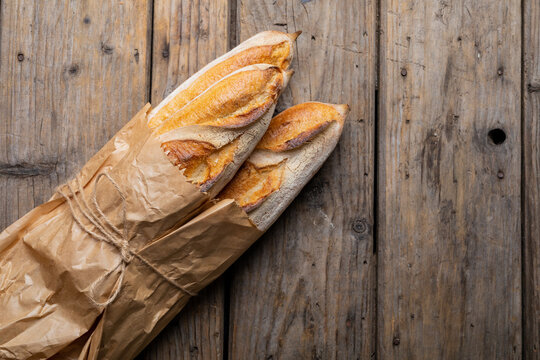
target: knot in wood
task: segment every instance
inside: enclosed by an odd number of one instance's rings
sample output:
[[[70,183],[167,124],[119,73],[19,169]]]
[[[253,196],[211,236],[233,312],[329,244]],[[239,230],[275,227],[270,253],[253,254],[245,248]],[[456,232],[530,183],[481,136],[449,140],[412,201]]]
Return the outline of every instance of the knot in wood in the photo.
[[[368,227],[367,224],[366,219],[356,219],[353,223],[353,227],[352,225],[353,230],[357,233],[364,233],[366,232]]]

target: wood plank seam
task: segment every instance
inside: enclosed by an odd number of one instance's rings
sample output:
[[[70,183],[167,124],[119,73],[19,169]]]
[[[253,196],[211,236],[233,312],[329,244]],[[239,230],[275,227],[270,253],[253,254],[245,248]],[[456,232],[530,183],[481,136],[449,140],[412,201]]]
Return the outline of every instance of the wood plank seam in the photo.
[[[522,138],[522,235],[522,298],[523,310],[522,315],[523,339],[523,359],[540,359],[540,210],[540,4],[533,0],[523,0],[522,5]]]
[[[223,360],[228,360],[229,356],[230,326],[231,328],[230,317],[230,301],[232,277],[231,269],[228,269],[223,276],[224,280],[223,319],[224,317],[223,333]],[[237,22],[238,0],[229,0],[228,4],[229,8],[228,34],[229,40],[228,49],[230,50],[238,45],[238,26]]]
[[[153,68],[154,50],[153,52],[154,44],[154,37],[155,15],[154,17],[155,11],[155,4],[156,0],[150,0],[151,2],[150,19],[150,23],[149,46],[147,50],[149,64],[148,65],[148,81],[147,79],[148,87],[147,97],[149,104],[150,102],[153,106],[158,104],[152,104],[152,92]]]
[[[379,296],[378,292],[379,270],[378,264],[379,262],[379,255],[378,248],[380,220],[379,215],[379,198],[378,194],[380,186],[380,170],[381,158],[379,137],[380,135],[379,125],[381,121],[380,117],[382,104],[380,99],[381,95],[380,87],[381,75],[381,53],[382,31],[381,15],[382,7],[382,0],[376,0],[375,28],[375,49],[374,53],[375,59],[375,73],[374,77],[375,81],[374,92],[375,90],[374,105],[374,118],[375,124],[373,127],[374,149],[373,166],[374,175],[373,186],[373,212],[374,216],[373,235],[373,251],[375,263],[374,278],[374,299],[375,297],[374,306],[375,319],[373,323],[372,329],[374,340],[374,348],[370,358],[377,359],[379,355],[378,352],[379,347],[378,326],[378,315],[379,307],[378,300]]]
[[[526,311],[525,313],[526,301],[525,297],[526,291],[526,245],[526,226],[525,222],[526,210],[526,180],[524,175],[526,166],[525,157],[525,148],[526,144],[524,131],[526,118],[525,109],[525,98],[526,94],[523,90],[524,89],[525,75],[525,14],[526,0],[522,0],[521,5],[521,69],[520,88],[522,89],[520,100],[521,113],[520,126],[521,126],[520,133],[522,141],[520,150],[521,166],[521,179],[520,183],[521,209],[521,245],[521,304],[522,308],[521,317],[521,334],[522,338],[521,349],[522,358],[526,359],[527,336],[524,332],[526,328]]]

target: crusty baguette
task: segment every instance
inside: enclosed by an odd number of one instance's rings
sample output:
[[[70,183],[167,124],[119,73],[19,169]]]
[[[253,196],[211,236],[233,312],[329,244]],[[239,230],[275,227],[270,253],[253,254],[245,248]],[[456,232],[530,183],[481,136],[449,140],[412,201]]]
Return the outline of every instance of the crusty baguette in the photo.
[[[153,136],[157,136],[163,150],[170,161],[182,171],[186,178],[212,197],[224,187],[251,152],[266,131],[280,93],[287,84],[292,72],[283,70],[277,66],[266,64],[258,64],[241,68],[219,80],[185,106],[174,113],[153,132]]]
[[[217,197],[221,199],[232,198],[245,210],[252,221],[260,230],[265,231],[279,216],[292,201],[308,181],[318,170],[337,144],[349,109],[348,105],[338,105],[310,102],[291,107],[273,118],[266,133],[257,146],[255,150],[246,161],[232,180]]]
[[[277,31],[264,31],[245,41],[227,53],[213,61],[192,76],[177,88],[149,113],[148,120],[149,127],[154,128],[159,126],[168,119],[171,115],[194,99],[216,82],[235,71],[243,67],[255,64],[268,64],[278,66],[283,70],[287,69],[292,59],[294,42],[301,32],[290,34]]]

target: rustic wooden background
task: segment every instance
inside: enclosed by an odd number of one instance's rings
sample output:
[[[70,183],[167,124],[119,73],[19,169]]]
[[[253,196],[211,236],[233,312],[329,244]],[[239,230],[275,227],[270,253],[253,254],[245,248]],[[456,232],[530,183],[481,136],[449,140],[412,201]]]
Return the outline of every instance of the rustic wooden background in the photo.
[[[257,32],[268,29],[302,31],[293,65],[297,71],[277,110],[308,100],[350,103],[352,110],[343,136],[334,154],[278,222],[221,278],[193,301],[138,358],[143,359],[451,359],[540,359],[540,3],[536,0],[349,0],[127,0],[121,1],[59,0],[0,0],[0,230],[52,195],[55,186],[70,176],[148,101],[156,104],[198,68]]]

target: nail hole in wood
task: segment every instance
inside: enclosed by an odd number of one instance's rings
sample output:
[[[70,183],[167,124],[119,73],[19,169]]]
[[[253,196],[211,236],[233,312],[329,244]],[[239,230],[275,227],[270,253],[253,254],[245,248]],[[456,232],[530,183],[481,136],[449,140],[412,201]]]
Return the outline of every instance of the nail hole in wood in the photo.
[[[76,64],[74,64],[70,66],[68,70],[69,74],[74,75],[76,75],[79,71],[79,66]]]
[[[401,70],[401,74],[403,77],[407,76],[407,70],[406,68],[402,68]]]
[[[18,61],[21,62],[24,60],[24,54],[22,53],[18,53],[17,56]]]
[[[497,128],[490,130],[488,133],[488,137],[491,141],[492,143],[496,145],[500,145],[504,143],[506,139],[506,134],[503,129],[498,128]]]
[[[498,76],[502,76],[504,74],[504,70],[503,67],[500,67],[497,71]]]

